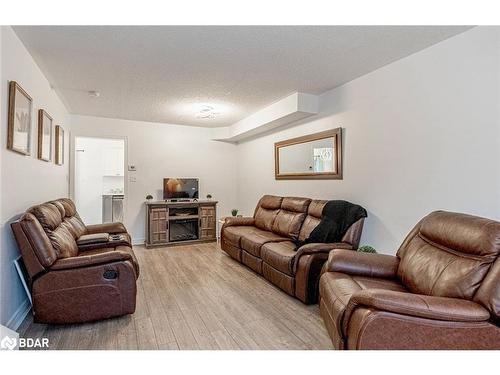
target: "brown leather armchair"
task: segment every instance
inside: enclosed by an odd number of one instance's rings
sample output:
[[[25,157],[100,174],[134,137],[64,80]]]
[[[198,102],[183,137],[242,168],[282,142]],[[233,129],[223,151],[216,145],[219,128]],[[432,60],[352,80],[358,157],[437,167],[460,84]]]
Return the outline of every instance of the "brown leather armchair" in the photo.
[[[500,349],[500,330],[498,326],[500,313],[500,222],[463,214],[437,211],[422,219],[406,238],[395,256],[376,254],[368,254],[337,250],[331,252],[320,280],[320,311],[335,348],[340,349]]]
[[[136,280],[139,274],[139,268],[130,243],[130,237],[121,223],[85,226],[81,220],[72,201],[64,198],[32,207],[20,219],[11,225],[29,276],[32,295],[34,320],[37,322],[62,324],[92,321],[135,312],[136,292]],[[78,247],[77,240],[86,234],[104,233],[121,235],[119,241],[83,249]]]
[[[319,277],[322,267],[326,261],[331,250],[340,248],[349,249],[354,249],[358,247],[364,221],[361,219],[352,224],[339,243],[311,243],[299,247],[297,241],[304,241],[321,221],[322,210],[327,201],[296,197],[282,197],[266,195],[259,200],[253,217],[227,218],[221,230],[221,248],[234,259],[244,264],[261,275],[287,293],[308,304],[317,302]]]

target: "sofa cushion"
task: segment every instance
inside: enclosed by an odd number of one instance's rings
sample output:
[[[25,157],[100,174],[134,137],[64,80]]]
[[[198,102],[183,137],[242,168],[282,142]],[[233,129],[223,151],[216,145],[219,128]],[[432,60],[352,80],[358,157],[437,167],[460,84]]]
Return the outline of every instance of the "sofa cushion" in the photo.
[[[309,205],[311,201],[312,200],[308,198],[294,197],[284,197],[282,201],[281,208],[281,209],[294,212],[303,213],[307,213]]]
[[[267,231],[272,231],[273,224],[276,217],[280,209],[267,209],[262,207],[258,207],[255,213],[255,226],[260,229]]]
[[[273,242],[264,244],[261,249],[261,257],[264,262],[276,269],[288,275],[293,276],[293,264],[294,258],[296,254],[297,245],[291,241],[285,241],[281,242]]]
[[[298,236],[299,241],[303,241],[308,238],[310,234],[318,224],[319,225],[321,221],[322,220],[313,216],[307,215],[304,219],[303,223]]]
[[[61,212],[59,210],[56,206],[50,203],[45,203],[29,208],[28,212],[34,215],[40,223],[45,231],[53,231],[61,224],[62,220]]]
[[[242,235],[246,233],[250,233],[254,231],[256,228],[252,226],[233,226],[229,227],[225,227],[223,230],[223,240],[237,247],[241,246],[240,245],[240,240]]]
[[[327,202],[327,200],[312,200],[309,205],[307,211],[308,215],[316,218],[321,219],[323,209]]]
[[[276,196],[270,195],[265,195],[259,200],[258,204],[258,207],[262,207],[262,208],[271,210],[275,210],[280,208],[283,200],[283,197]]]
[[[62,204],[64,208],[66,217],[69,217],[77,215],[77,212],[76,207],[74,203],[71,199],[67,198],[61,198],[56,201]]]
[[[60,201],[56,200],[57,201],[51,201],[50,203],[54,205],[58,209],[60,213],[62,218],[64,218],[66,215],[65,210],[63,205]]]
[[[283,198],[281,197],[270,195],[264,195],[259,201],[256,208],[255,213],[254,211],[255,226],[260,229],[270,231],[272,230],[272,225],[276,216],[280,209]]]
[[[68,227],[68,228],[73,235],[75,239],[80,237],[85,234],[86,234],[86,227],[82,221],[81,220],[79,216],[75,215],[76,216],[66,217],[63,221]]]
[[[307,214],[301,227],[300,232],[298,237],[299,241],[303,241],[308,238],[313,229],[319,224],[321,220],[322,212],[323,208],[327,202],[326,200],[312,200],[308,207]]]
[[[72,233],[66,227],[61,225],[54,230],[47,233],[53,247],[57,254],[57,259],[78,256],[78,248],[75,240]]]
[[[413,293],[455,298],[472,299],[497,256],[500,251],[500,223],[488,219],[462,214],[436,211],[423,218],[405,240],[398,251],[398,256],[401,260],[398,269],[398,275],[406,287]]]
[[[254,231],[242,234],[240,243],[240,247],[244,250],[256,257],[261,257],[261,248],[264,243],[272,242],[287,241],[288,239],[284,237],[278,235],[272,232],[261,230],[257,228],[254,228]]]
[[[321,276],[319,290],[322,302],[328,311],[332,319],[339,336],[342,337],[343,323],[344,314],[349,301],[352,295],[357,291],[369,289],[377,289],[407,292],[404,286],[399,282],[394,280],[375,278],[370,278],[358,276],[351,276],[346,274],[334,272],[327,272]]]
[[[294,239],[298,239],[299,232],[306,215],[305,213],[298,213],[281,209],[276,216],[272,226],[272,231],[277,234],[283,236]]]

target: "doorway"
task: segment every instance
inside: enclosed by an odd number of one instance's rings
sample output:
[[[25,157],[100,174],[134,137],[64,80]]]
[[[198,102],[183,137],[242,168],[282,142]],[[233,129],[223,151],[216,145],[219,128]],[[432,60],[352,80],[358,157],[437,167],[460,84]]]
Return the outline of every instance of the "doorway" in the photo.
[[[82,219],[86,224],[99,224],[109,222],[123,222],[124,216],[125,184],[125,139],[76,136],[75,141],[74,154],[75,160],[74,189],[75,204]]]

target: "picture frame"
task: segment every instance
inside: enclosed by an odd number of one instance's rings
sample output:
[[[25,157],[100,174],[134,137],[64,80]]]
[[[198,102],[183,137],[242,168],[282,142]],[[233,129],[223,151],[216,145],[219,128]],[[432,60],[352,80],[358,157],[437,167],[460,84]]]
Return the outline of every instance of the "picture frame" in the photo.
[[[64,163],[64,130],[60,125],[56,125],[55,130],[55,164],[58,165],[63,165]]]
[[[52,128],[53,120],[51,116],[43,109],[39,109],[38,114],[38,159],[48,162],[52,161]]]
[[[31,151],[31,125],[33,100],[29,94],[15,81],[10,81],[9,86],[8,128],[7,137],[7,149],[23,155],[30,155]]]

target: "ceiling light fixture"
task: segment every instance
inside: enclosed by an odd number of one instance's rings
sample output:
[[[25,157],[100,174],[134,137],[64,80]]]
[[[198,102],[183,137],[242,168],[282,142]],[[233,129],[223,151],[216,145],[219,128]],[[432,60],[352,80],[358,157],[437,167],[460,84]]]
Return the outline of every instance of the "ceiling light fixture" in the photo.
[[[215,110],[214,106],[204,104],[200,109],[194,116],[198,119],[212,119],[220,115],[220,112]]]
[[[168,106],[166,111],[174,110],[181,119],[185,122],[193,121],[194,120],[200,123],[203,122],[207,124],[216,124],[216,121],[225,120],[237,112],[236,108],[233,104],[217,100],[205,101],[199,101],[195,100],[184,100],[175,104],[173,107]]]

